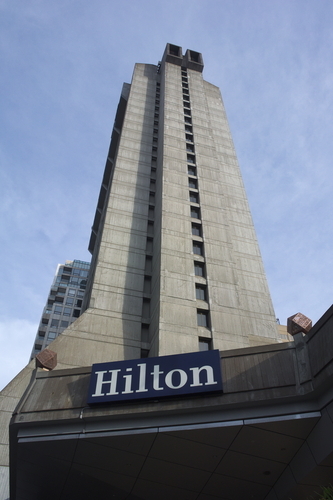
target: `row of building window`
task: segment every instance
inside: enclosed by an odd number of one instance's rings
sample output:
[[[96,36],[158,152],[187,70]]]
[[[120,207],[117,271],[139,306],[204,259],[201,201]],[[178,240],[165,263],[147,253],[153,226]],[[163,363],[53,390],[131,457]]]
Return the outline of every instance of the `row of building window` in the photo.
[[[199,195],[197,173],[195,149],[193,131],[191,108],[188,81],[187,70],[182,67],[182,89],[183,95],[184,117],[185,135],[187,156],[188,172],[189,197],[190,205],[190,215],[192,219],[197,219],[199,223],[191,222],[192,235],[198,237],[202,238],[202,227],[201,222],[200,199]],[[209,310],[197,308],[197,324],[199,327],[210,328],[209,315]],[[195,288],[196,300],[201,301],[208,302],[208,294],[206,284],[196,283]],[[201,278],[205,278],[205,263],[200,261],[194,260],[194,271],[195,275]],[[204,257],[204,246],[202,241],[193,240],[193,253],[198,256]],[[207,350],[211,348],[211,340],[208,338],[203,338],[199,337],[199,350]]]
[[[153,130],[151,171],[150,180],[149,202],[148,211],[147,231],[146,248],[146,253],[145,272],[143,293],[150,296],[151,292],[152,255],[153,249],[154,228],[155,208],[156,173],[157,163],[158,143],[159,121],[160,89],[160,83],[156,82],[155,103],[154,126]],[[150,311],[150,297],[144,297],[142,307],[141,339],[144,344],[149,344]],[[148,357],[150,350],[143,347],[141,349],[141,357]]]

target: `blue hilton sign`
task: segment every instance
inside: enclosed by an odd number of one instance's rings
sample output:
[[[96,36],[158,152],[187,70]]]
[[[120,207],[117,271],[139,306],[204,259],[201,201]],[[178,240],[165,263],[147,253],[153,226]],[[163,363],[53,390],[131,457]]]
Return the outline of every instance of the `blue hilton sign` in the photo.
[[[94,364],[92,368],[88,398],[88,404],[105,403],[117,401],[133,400],[183,395],[222,391],[222,382],[219,350],[208,351],[140,359]]]

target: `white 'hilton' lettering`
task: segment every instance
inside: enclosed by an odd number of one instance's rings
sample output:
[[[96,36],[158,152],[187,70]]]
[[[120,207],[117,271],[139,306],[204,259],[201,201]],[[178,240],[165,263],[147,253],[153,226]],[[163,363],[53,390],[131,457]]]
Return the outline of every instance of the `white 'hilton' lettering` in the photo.
[[[125,368],[127,374],[123,375],[125,386],[123,391],[117,392],[118,374],[122,369],[117,369],[105,371],[97,371],[96,374],[97,375],[95,392],[91,397],[110,396],[121,394],[127,394],[148,392],[146,385],[146,363],[140,363],[136,365],[139,369],[139,375],[138,379],[139,383],[137,391],[132,389],[132,368]],[[192,382],[189,387],[196,387],[214,385],[218,383],[214,379],[214,372],[213,367],[209,365],[204,366],[189,368],[189,371],[192,372]],[[176,390],[185,386],[188,381],[188,375],[183,369],[173,369],[166,373],[164,379],[165,384],[168,388]],[[163,379],[160,378],[165,372],[160,370],[160,365],[154,365],[153,370],[150,374],[153,378],[152,382],[154,391],[163,391],[165,387],[163,387]],[[173,375],[178,372],[179,378],[178,384],[174,384]],[[109,380],[104,380],[104,375],[108,373],[111,375]],[[206,373],[205,382],[201,382],[204,376],[202,372]],[[103,392],[105,387],[105,391],[109,388],[108,392]]]
[[[206,365],[206,366],[190,368],[190,371],[192,371],[193,379],[193,383],[189,385],[191,386],[189,387],[194,387],[201,386],[203,385],[200,381],[200,373],[202,370],[206,370],[207,381],[204,385],[213,385],[217,384],[217,381],[214,380],[214,374],[212,366],[208,365]]]
[[[93,396],[91,397],[95,397],[107,395],[116,395],[120,393],[116,391],[118,372],[122,371],[119,369],[114,370],[102,371],[96,372],[97,377],[95,393],[91,395]],[[102,392],[102,387],[105,383],[105,385],[109,384],[111,390],[107,393]],[[111,379],[109,380],[103,380],[104,376],[107,373],[111,373]]]
[[[188,379],[187,375],[185,371],[180,369],[174,369],[167,373],[165,378],[165,382],[168,387],[172,389],[178,389],[182,387],[186,384]],[[178,385],[177,386],[173,384],[172,375],[177,372],[178,372],[180,377],[180,380]]]
[[[145,385],[146,381],[146,364],[144,363],[140,363],[136,366],[138,366],[140,370],[139,379],[139,389],[135,392],[139,393],[143,392],[147,392],[148,390]]]
[[[160,379],[159,376],[160,375],[164,373],[163,371],[159,371],[160,366],[158,365],[154,365],[153,373],[152,371],[151,374],[153,377],[153,386],[154,390],[163,390],[163,387],[160,387],[159,384]]]

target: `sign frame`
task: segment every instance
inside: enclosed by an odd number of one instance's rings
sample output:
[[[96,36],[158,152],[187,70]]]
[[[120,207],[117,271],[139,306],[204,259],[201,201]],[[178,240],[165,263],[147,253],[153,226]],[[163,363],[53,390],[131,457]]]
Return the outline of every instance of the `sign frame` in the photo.
[[[209,393],[222,392],[222,381],[220,351],[216,350],[210,350],[191,353],[110,362],[93,364],[92,368],[87,401],[89,405],[127,401],[136,401],[146,399],[157,399],[161,398]]]

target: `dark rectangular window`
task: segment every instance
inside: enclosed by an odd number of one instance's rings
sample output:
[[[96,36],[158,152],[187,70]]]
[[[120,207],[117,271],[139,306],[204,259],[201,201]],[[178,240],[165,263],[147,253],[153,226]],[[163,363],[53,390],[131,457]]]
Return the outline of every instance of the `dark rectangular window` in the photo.
[[[198,180],[194,179],[189,178],[189,187],[193,189],[197,189],[198,183],[197,185],[197,181]],[[195,172],[195,168],[193,171]],[[192,175],[196,175],[194,174],[196,173],[192,174]]]
[[[198,53],[194,51],[190,50],[190,55],[191,61],[193,61],[197,63],[201,62],[199,60],[199,53]]]
[[[203,246],[201,242],[195,242],[197,241],[193,242],[193,253],[197,255],[203,255]]]
[[[208,317],[208,313],[207,311],[197,310],[197,325],[203,327],[208,327],[209,325]]]
[[[185,123],[192,124],[192,121],[190,117],[186,117],[185,115]]]
[[[185,107],[184,112],[184,114],[188,116],[191,116],[191,110],[190,109],[186,109]]]
[[[191,133],[191,134],[193,133],[193,129],[192,126],[186,125],[185,126],[185,131]]]
[[[195,203],[199,203],[199,198],[198,193],[190,191],[189,195],[190,199],[190,202]]]
[[[169,53],[172,55],[179,57],[181,56],[181,48],[178,46],[171,44],[169,44]]]
[[[196,176],[196,167],[191,165],[188,165],[188,173],[189,175]],[[193,186],[189,185],[191,186],[189,187],[195,187]],[[194,188],[197,189],[197,187]],[[189,181],[190,183],[190,180]]]
[[[193,153],[195,152],[194,147],[194,145],[188,143],[187,142],[186,147],[187,152]]]
[[[186,134],[186,141],[194,142],[193,141],[193,135],[191,134]]]
[[[73,310],[73,314],[72,316],[77,318],[78,317],[80,316],[80,310],[76,309]]]
[[[204,277],[205,275],[204,268],[204,264],[200,262],[194,262],[194,268],[196,277],[197,276]]]
[[[58,327],[59,323],[59,321],[60,320],[52,319],[51,323],[51,327]]]
[[[86,288],[87,280],[81,280],[80,283],[80,289],[84,289]]]
[[[67,328],[69,324],[69,322],[67,321],[62,320],[61,323],[61,327],[63,328]]]
[[[201,285],[196,285],[196,299],[205,301],[206,299],[206,287],[205,287]]]
[[[211,340],[209,339],[205,339],[199,338],[199,351],[206,351],[211,349]]]
[[[190,104],[189,101],[185,101],[185,99],[183,102],[184,108],[190,108]]]
[[[187,160],[190,164],[191,163],[195,164],[195,156],[190,154],[187,154]]]
[[[201,236],[201,225],[192,223],[192,235],[199,236]]]
[[[193,207],[192,205],[190,208],[190,213],[192,218],[200,219],[200,211],[198,207]]]

